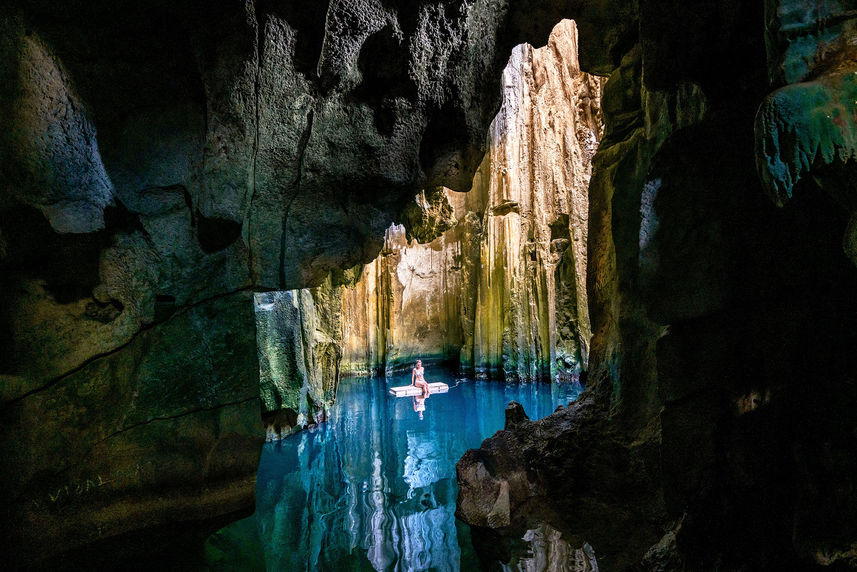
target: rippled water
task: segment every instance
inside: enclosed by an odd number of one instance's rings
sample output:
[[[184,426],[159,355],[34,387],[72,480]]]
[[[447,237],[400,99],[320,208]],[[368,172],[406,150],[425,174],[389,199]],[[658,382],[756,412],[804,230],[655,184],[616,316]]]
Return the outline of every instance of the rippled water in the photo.
[[[521,403],[532,420],[543,417],[578,397],[580,384],[506,384],[482,381],[457,380],[435,371],[426,373],[427,381],[444,381],[452,387],[448,393],[432,395],[424,401],[388,396],[388,387],[409,384],[409,376],[386,379],[355,378],[343,381],[329,422],[264,447],[257,479],[257,505],[255,515],[226,527],[207,541],[208,566],[223,570],[477,570],[479,566],[470,541],[470,530],[454,517],[457,489],[455,463],[467,449],[478,447],[482,440],[503,427],[505,406],[511,399]]]

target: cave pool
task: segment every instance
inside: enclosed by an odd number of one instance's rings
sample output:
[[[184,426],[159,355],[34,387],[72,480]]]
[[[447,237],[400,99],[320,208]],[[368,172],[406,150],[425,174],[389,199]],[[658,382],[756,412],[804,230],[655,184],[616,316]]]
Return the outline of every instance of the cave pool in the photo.
[[[427,380],[449,383],[449,393],[433,395],[426,400],[424,413],[413,398],[396,398],[387,394],[389,387],[410,383],[409,373],[387,378],[344,378],[328,422],[264,446],[256,483],[256,510],[252,517],[233,523],[209,538],[206,544],[207,566],[216,570],[399,570],[477,570],[481,567],[472,545],[469,527],[455,518],[457,487],[455,465],[464,452],[504,427],[506,403],[513,400],[522,404],[531,419],[541,418],[578,397],[582,388],[579,383],[536,383],[514,384],[457,378],[450,374],[427,370]]]

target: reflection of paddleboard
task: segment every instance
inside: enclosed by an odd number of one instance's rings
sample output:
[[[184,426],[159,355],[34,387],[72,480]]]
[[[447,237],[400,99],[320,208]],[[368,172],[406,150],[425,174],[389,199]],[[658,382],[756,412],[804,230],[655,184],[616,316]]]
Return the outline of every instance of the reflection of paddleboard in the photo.
[[[418,396],[423,394],[423,390],[421,388],[414,386],[409,385],[405,386],[393,387],[389,389],[390,396],[401,397]],[[431,394],[448,392],[449,388],[448,384],[438,382],[428,384]]]

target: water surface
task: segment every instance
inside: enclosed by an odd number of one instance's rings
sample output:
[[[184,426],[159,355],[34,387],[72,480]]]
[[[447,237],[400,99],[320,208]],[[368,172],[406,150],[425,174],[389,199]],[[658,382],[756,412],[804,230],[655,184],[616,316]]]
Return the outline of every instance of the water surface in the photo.
[[[342,381],[329,422],[264,447],[257,479],[255,515],[227,527],[210,538],[207,545],[208,564],[215,569],[266,570],[475,570],[480,568],[471,544],[469,528],[454,517],[457,489],[455,464],[464,453],[503,427],[505,406],[512,399],[521,403],[532,420],[543,417],[578,397],[580,384],[504,384],[495,382],[460,380],[436,371],[426,373],[427,380],[448,382],[451,391],[423,400],[388,396],[388,387],[409,384],[409,375],[383,379],[354,378]]]

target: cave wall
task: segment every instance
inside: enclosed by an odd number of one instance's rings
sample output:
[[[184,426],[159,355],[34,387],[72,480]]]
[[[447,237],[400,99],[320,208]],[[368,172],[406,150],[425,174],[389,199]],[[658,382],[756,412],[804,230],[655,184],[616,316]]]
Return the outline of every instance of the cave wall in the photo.
[[[343,352],[342,286],[334,286],[329,277],[322,285],[311,289],[257,293],[254,298],[260,379],[260,394],[267,441],[277,440],[287,435],[295,427],[300,428],[326,420],[336,395]]]
[[[503,74],[504,96],[500,111],[489,129],[486,154],[467,194],[442,188],[416,199],[423,206],[406,211],[406,226],[388,229],[381,256],[365,267],[358,288],[347,291],[346,332],[346,371],[375,372],[406,367],[418,358],[458,363],[463,370],[504,379],[553,379],[556,375],[573,376],[585,368],[590,334],[585,283],[589,180],[592,159],[601,136],[601,79],[580,71],[578,60],[578,31],[575,23],[566,19],[555,27],[545,48],[536,49],[527,44],[516,47]]]
[[[0,13],[0,174],[0,399],[0,449],[9,460],[1,474],[2,536],[18,548],[1,557],[38,563],[60,552],[145,530],[176,532],[250,506],[261,424],[252,290],[318,286],[331,270],[371,260],[382,246],[384,232],[417,192],[441,185],[464,191],[483,154],[484,136],[500,102],[499,77],[512,46],[526,40],[540,44],[563,16],[579,23],[582,68],[611,76],[602,103],[607,128],[591,183],[588,287],[593,336],[589,356],[593,391],[581,407],[592,416],[568,409],[529,429],[535,443],[555,429],[553,445],[519,462],[544,482],[566,514],[606,514],[611,522],[632,523],[637,536],[623,547],[630,563],[672,523],[673,554],[691,568],[746,565],[760,570],[853,561],[853,414],[853,323],[854,249],[854,5],[851,1],[682,2],[419,2],[233,3],[11,0]],[[651,503],[613,512],[634,491]],[[587,494],[569,491],[569,483],[596,483]],[[519,481],[521,495],[542,494]]]
[[[588,293],[592,329],[588,393],[581,402],[536,423],[513,415],[504,431],[467,454],[459,464],[459,515],[482,528],[508,521],[488,536],[494,544],[533,526],[531,514],[562,524],[565,535],[586,539],[611,567],[641,566],[647,569],[845,569],[854,566],[854,441],[855,369],[848,357],[854,344],[854,288],[857,278],[851,257],[854,176],[853,141],[854,12],[852,3],[755,2],[639,3],[639,42],[618,58],[601,97],[606,132],[594,160],[590,197]],[[511,493],[506,517],[495,503],[505,486]]]
[[[459,319],[459,305],[461,297],[461,276],[457,242],[446,234],[424,245],[408,241],[404,227],[399,224],[389,227],[380,256],[364,267],[360,279],[354,287],[343,289],[343,303],[345,351],[343,371],[353,375],[381,375],[412,367],[416,359],[422,359],[427,367],[457,361],[461,335]]]
[[[577,25],[566,20],[556,26],[546,47],[537,50],[527,45],[516,48],[504,73],[504,104],[489,131],[490,142],[488,154],[477,172],[471,192],[478,196],[482,207],[479,259],[468,261],[477,284],[472,339],[462,350],[463,361],[479,371],[500,370],[506,378],[551,379],[558,374],[577,374],[585,367],[590,333],[585,282],[588,211],[588,189],[592,159],[601,136],[601,79],[579,71]]]

